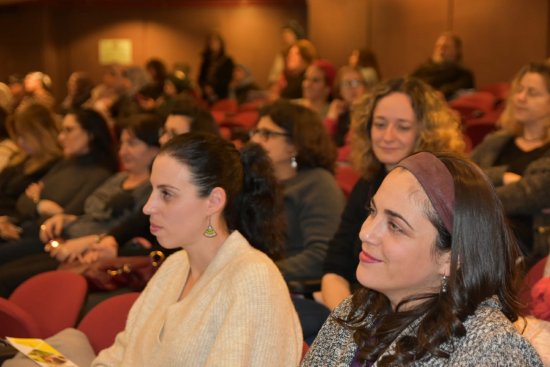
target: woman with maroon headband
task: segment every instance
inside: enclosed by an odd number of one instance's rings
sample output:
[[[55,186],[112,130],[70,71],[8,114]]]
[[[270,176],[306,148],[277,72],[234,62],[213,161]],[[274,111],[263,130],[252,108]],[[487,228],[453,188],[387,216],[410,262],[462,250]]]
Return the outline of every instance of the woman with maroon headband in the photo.
[[[401,161],[388,174],[369,204],[370,214],[363,224],[359,235],[362,245],[356,276],[363,287],[337,307],[324,325],[301,366],[402,366],[406,365],[425,366],[498,366],[543,366],[534,348],[514,328],[512,322],[518,318],[518,302],[515,296],[516,261],[519,256],[519,248],[506,222],[501,204],[491,183],[476,165],[458,156],[420,152]]]

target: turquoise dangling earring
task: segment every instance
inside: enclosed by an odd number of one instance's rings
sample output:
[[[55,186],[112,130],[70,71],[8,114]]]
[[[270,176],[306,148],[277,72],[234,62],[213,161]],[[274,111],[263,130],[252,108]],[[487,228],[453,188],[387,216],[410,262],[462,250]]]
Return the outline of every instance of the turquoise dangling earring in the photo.
[[[209,217],[209,222],[207,227],[203,233],[204,236],[208,238],[212,238],[217,236],[217,233],[211,224],[211,217]]]

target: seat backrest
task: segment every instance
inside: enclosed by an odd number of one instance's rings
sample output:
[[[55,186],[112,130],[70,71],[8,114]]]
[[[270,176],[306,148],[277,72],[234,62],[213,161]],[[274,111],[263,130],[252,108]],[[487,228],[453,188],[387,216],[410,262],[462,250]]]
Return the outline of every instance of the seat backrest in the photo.
[[[527,314],[531,314],[532,309],[531,290],[536,283],[543,277],[544,270],[548,257],[544,257],[531,267],[523,279],[520,291],[518,296],[522,304],[526,305],[526,310]]]
[[[339,186],[342,190],[344,194],[347,198],[353,189],[358,180],[359,180],[360,176],[351,166],[341,165],[337,165],[335,171],[335,178]]]
[[[479,91],[463,95],[449,102],[449,106],[454,110],[458,111],[463,121],[471,118],[483,116],[485,114],[495,109],[496,101],[495,96],[488,92],[483,92]]]
[[[0,297],[0,338],[5,338],[5,336],[26,338],[34,336],[38,334],[40,330],[35,320],[24,310],[9,300]]]
[[[28,279],[17,287],[8,299],[30,314],[32,318],[36,321],[40,329],[40,333],[32,337],[46,338],[66,328],[75,326],[79,313],[84,301],[87,291],[87,282],[83,276],[72,272],[56,270],[42,273],[34,276]]]
[[[133,304],[140,294],[139,292],[132,292],[114,296],[109,298],[98,304],[87,313],[79,324],[78,329],[86,334],[95,352],[97,353],[113,344],[117,334],[124,329],[128,313]]]

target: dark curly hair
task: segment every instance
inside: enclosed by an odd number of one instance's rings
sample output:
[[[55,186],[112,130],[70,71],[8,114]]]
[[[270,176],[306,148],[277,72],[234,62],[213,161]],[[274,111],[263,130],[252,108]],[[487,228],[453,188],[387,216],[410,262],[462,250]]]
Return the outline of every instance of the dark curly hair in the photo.
[[[322,123],[320,116],[313,111],[303,106],[282,99],[265,106],[260,111],[260,116],[267,116],[276,124],[286,131],[289,135],[288,139],[295,147],[297,151],[296,160],[298,165],[298,169],[309,168],[323,168],[334,174],[334,172],[337,155],[336,149],[332,141]]]
[[[440,346],[454,338],[459,338],[467,334],[463,322],[474,313],[481,302],[495,295],[499,298],[503,314],[512,322],[517,320],[520,305],[516,297],[519,270],[515,263],[519,255],[519,247],[507,224],[501,203],[491,183],[478,167],[470,161],[449,153],[436,155],[450,171],[455,184],[455,202],[452,234],[448,232],[430,203],[425,204],[426,215],[438,231],[434,249],[436,253],[451,252],[451,266],[447,293],[420,294],[404,299],[393,310],[389,300],[384,294],[364,287],[352,295],[352,306],[348,316],[337,321],[354,331],[354,339],[359,348],[358,358],[362,361],[376,361],[379,366],[408,365],[428,355],[449,358],[449,353]],[[410,324],[420,319],[416,334],[404,336],[397,340],[395,352],[378,360],[383,353]]]
[[[282,191],[276,180],[271,162],[263,148],[255,143],[245,146],[240,153],[231,142],[213,134],[190,132],[173,138],[161,148],[159,155],[165,154],[175,159],[189,168],[193,181],[196,186],[201,197],[207,197],[215,187],[220,187],[225,191],[227,199],[223,214],[229,230],[239,230],[248,241],[255,247],[269,255],[273,260],[281,257],[284,240],[284,224],[282,207]]]

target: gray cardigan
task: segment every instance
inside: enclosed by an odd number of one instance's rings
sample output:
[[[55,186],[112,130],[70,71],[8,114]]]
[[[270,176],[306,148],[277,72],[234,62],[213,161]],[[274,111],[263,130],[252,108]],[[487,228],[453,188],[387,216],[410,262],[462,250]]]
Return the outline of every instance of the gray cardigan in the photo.
[[[531,344],[516,331],[513,325],[500,310],[499,303],[495,297],[488,299],[480,304],[475,313],[465,320],[466,336],[452,340],[454,350],[447,359],[429,355],[414,363],[414,366],[512,366],[516,367],[527,366],[543,366],[539,356]],[[302,367],[311,367],[350,366],[357,351],[357,346],[353,339],[353,332],[335,321],[335,317],[342,318],[347,316],[350,310],[351,302],[351,296],[339,305],[325,323],[301,364]],[[385,353],[394,352],[395,342],[390,345]],[[446,350],[452,350],[449,342],[441,347]],[[413,333],[412,328],[408,328],[401,335]]]
[[[534,255],[538,257],[547,255],[550,248],[550,226],[545,233],[539,233],[538,228],[550,225],[550,215],[541,213],[543,209],[550,208],[550,149],[540,158],[530,163],[523,174],[522,179],[515,183],[503,185],[502,178],[508,167],[494,165],[503,148],[514,136],[508,132],[501,130],[487,136],[481,144],[476,147],[471,156],[472,160],[478,164],[486,173],[496,188],[497,193],[503,204],[505,211],[508,215],[529,215],[533,217],[535,229],[535,242],[533,247]]]

